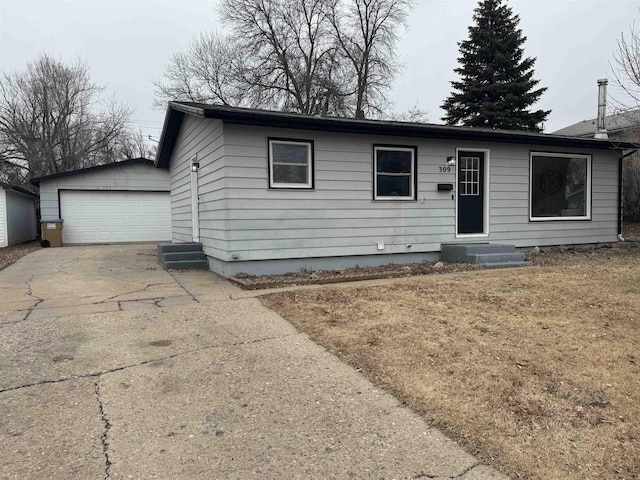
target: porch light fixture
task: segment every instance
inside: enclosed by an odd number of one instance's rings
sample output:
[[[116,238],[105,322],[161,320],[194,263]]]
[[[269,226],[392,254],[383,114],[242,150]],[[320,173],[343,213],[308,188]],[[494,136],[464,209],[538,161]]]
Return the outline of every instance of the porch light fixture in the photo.
[[[193,172],[197,172],[199,168],[199,162],[193,162],[191,168],[192,166],[191,171]]]
[[[447,165],[450,166],[454,166],[456,165],[456,161],[455,157],[451,156],[450,156],[448,157],[447,158]]]

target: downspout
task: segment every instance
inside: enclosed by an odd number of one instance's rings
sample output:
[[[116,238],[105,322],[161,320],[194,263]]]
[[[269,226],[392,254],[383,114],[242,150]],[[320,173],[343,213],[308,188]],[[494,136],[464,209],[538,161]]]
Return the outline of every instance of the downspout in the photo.
[[[630,152],[624,153],[619,157],[618,174],[619,199],[618,210],[618,235],[617,237],[619,241],[624,242],[625,240],[622,234],[623,218],[623,205],[624,201],[623,192],[623,162],[625,158],[637,152],[637,150],[631,150]]]
[[[623,204],[624,200],[623,195],[623,163],[625,155],[619,157],[618,174],[619,201],[618,208],[618,236],[617,234],[618,241],[624,242],[625,240],[622,234],[623,220]]]

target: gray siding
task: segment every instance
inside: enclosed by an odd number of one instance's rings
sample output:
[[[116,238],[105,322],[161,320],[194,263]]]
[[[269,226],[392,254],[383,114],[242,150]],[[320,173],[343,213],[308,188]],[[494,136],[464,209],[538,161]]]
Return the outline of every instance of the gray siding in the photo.
[[[13,245],[33,240],[35,239],[37,234],[35,200],[31,197],[15,191],[6,190],[6,220],[8,245]]]
[[[152,165],[138,164],[124,164],[124,165],[70,175],[42,181],[40,185],[41,218],[45,220],[59,218],[60,214],[58,190],[92,190],[169,191],[169,173],[163,169],[156,169]]]
[[[192,242],[191,168],[190,159],[196,154],[199,162],[198,183],[200,229],[199,234],[205,254],[211,257],[226,259],[227,227],[226,223],[227,209],[225,194],[225,169],[222,121],[217,120],[209,120],[186,115],[182,124],[170,162],[170,177],[172,196],[171,200],[172,224],[172,242]]]
[[[6,211],[6,194],[4,189],[0,187],[0,247],[4,247],[8,246],[7,230]]]
[[[612,152],[543,148],[530,145],[472,143],[289,130],[224,124],[224,166],[226,195],[216,190],[216,195],[201,198],[201,210],[206,202],[211,216],[201,226],[213,236],[216,222],[226,218],[226,253],[223,247],[213,257],[229,261],[234,254],[242,261],[272,259],[430,252],[439,251],[442,243],[470,240],[455,235],[455,201],[449,192],[437,192],[437,183],[455,183],[455,172],[439,173],[439,167],[446,165],[446,157],[455,155],[456,149],[485,149],[489,151],[489,233],[482,241],[514,243],[518,247],[615,241],[617,236],[617,160]],[[592,221],[563,221],[529,222],[529,154],[531,150],[592,154]],[[418,147],[418,202],[372,201],[372,144],[414,145]],[[269,136],[308,139],[315,141],[315,190],[269,190],[267,174],[267,140]],[[376,249],[379,242],[386,244],[384,250]]]

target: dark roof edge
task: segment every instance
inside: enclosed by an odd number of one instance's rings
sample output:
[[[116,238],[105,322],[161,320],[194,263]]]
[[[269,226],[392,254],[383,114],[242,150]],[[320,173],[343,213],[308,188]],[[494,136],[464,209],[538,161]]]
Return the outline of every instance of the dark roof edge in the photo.
[[[89,167],[81,169],[38,177],[30,179],[30,183],[39,187],[40,182],[57,178],[95,171],[130,164],[139,163],[153,165],[153,161],[142,157],[132,159],[128,159],[121,161],[112,163]]]
[[[324,131],[345,133],[388,135],[451,140],[468,140],[504,143],[515,143],[548,146],[625,150],[640,150],[640,144],[636,143],[529,132],[428,124],[374,120],[366,120],[315,116],[214,105],[196,104],[184,102],[170,102],[155,163],[156,167],[168,168],[170,156],[176,141],[184,113],[202,117],[216,119],[235,124]]]
[[[26,195],[30,196],[34,198],[38,198],[38,195],[23,188],[18,186],[9,184],[2,182],[0,182],[0,188],[7,190],[13,190]]]

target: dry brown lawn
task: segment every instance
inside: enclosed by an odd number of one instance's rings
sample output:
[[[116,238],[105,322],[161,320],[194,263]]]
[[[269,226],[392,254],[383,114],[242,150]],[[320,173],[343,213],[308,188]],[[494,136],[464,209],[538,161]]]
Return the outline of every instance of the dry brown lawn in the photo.
[[[273,294],[263,299],[267,306],[278,311],[301,330],[390,391],[487,462],[515,478],[544,479],[640,479],[640,250],[603,249],[579,255],[560,257],[559,264],[506,270],[488,270],[396,281],[385,285],[317,289]]]

